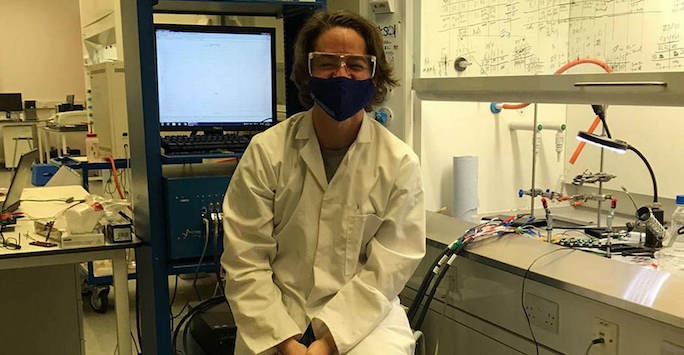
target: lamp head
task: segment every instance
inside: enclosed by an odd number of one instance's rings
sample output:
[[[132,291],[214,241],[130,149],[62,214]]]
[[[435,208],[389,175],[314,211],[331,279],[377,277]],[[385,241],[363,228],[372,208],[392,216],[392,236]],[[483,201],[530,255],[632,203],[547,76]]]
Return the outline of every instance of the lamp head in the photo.
[[[627,150],[629,148],[629,144],[627,142],[615,139],[608,138],[583,131],[579,131],[577,135],[578,140],[607,149],[620,154],[624,154]]]

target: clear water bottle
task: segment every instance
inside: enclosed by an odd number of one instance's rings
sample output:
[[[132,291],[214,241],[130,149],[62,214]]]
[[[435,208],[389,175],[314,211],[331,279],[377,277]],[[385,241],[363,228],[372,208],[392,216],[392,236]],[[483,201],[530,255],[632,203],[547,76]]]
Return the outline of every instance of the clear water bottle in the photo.
[[[676,208],[673,213],[670,221],[670,225],[667,232],[667,239],[664,241],[662,249],[655,254],[658,261],[659,269],[684,275],[684,195],[678,195],[676,198]]]

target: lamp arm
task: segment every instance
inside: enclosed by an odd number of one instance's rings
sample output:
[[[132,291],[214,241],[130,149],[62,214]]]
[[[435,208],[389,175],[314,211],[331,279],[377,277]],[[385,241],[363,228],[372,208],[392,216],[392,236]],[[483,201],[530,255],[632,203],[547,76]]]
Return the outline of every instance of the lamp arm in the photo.
[[[651,166],[644,155],[634,147],[632,145],[628,145],[628,149],[632,151],[639,156],[639,157],[645,164],[649,172],[652,181],[653,189],[653,202],[656,203],[658,202],[658,198],[657,187],[656,179],[652,168]]]

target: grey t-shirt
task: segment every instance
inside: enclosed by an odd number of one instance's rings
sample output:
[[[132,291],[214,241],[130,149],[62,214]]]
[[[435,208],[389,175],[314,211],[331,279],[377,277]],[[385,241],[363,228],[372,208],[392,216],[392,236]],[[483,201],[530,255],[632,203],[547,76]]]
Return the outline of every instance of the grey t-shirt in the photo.
[[[348,147],[340,149],[327,149],[321,147],[321,151],[326,175],[327,181],[330,182],[345,155],[348,150]]]

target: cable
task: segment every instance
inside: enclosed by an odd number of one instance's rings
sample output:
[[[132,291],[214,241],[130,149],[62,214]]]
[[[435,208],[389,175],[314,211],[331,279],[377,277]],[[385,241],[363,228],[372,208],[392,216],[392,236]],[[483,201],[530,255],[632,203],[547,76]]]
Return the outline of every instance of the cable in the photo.
[[[120,199],[125,200],[125,196],[122,191],[121,186],[119,182],[115,164],[114,159],[110,156],[109,155],[106,159],[110,162],[111,168],[112,177],[113,177],[116,188],[119,195]]]
[[[222,296],[226,294],[223,288],[223,284],[221,276],[221,268],[219,252],[219,231],[222,219],[222,212],[211,213],[212,220],[214,225],[213,237],[214,247],[214,258],[216,281],[217,282],[216,287]],[[217,291],[215,288],[214,295],[215,296],[217,295]]]
[[[124,149],[124,153],[126,162],[126,166],[129,170],[131,167],[131,157],[128,150],[129,146],[126,142],[123,147]],[[135,196],[132,192],[132,183],[131,185],[132,173],[131,175],[130,173],[126,175],[127,180],[128,180],[127,184],[130,188],[128,192],[129,192],[129,196]],[[129,209],[134,212],[134,207],[135,199],[131,197],[130,201],[130,205]]]
[[[637,209],[638,211],[638,207],[634,199],[626,188],[627,187],[621,186],[620,187],[625,193],[632,203],[636,211]]]
[[[209,220],[203,216],[202,220],[205,226],[205,241],[201,255],[196,268],[194,277],[193,282],[193,287],[195,291],[199,301],[203,299],[202,298],[197,287],[197,283],[199,271],[206,253],[209,241]]]
[[[132,331],[130,331],[130,335],[134,345],[135,345],[136,352],[139,354],[141,353],[139,348],[138,343],[135,338]]]
[[[585,355],[589,355],[591,348],[596,344],[601,344],[605,343],[605,342],[604,338],[600,337],[601,338],[596,338],[592,340],[592,341],[589,345],[586,350]]]
[[[407,314],[409,321],[411,321],[415,315],[419,308],[423,297],[425,292],[429,286],[429,284],[435,275],[434,271],[438,264],[451,249],[447,246],[440,254],[437,258],[434,259],[427,272],[423,279],[423,280],[417,291],[416,296],[413,301],[409,307]],[[411,327],[414,329],[416,327]]]
[[[607,137],[612,139],[612,136],[606,122],[605,112],[603,106],[594,104],[592,105],[591,105],[594,112],[601,121]]]
[[[174,286],[171,299],[170,298],[169,305],[169,313],[171,316],[171,329],[173,329],[174,328],[173,321],[175,318],[173,314],[172,307],[175,301],[176,295],[177,295],[177,291],[178,281],[179,275],[175,275],[174,282]]]
[[[580,141],[574,151],[569,160],[569,164],[574,164],[579,156],[579,155],[583,149],[586,144],[586,142],[582,141]],[[597,115],[587,131],[589,133],[593,133],[596,128],[601,121],[601,120]]]
[[[225,298],[221,296],[217,297],[213,297],[199,303],[196,307],[192,309],[180,320],[178,324],[174,330],[172,338],[172,345],[175,353],[177,353],[177,347],[176,347],[178,335],[180,329],[185,323],[185,322],[190,320],[195,314],[203,312],[211,307],[221,303],[221,302],[225,302]]]
[[[645,164],[649,172],[652,181],[653,189],[653,201],[654,203],[658,203],[658,195],[656,179],[652,168],[650,164],[644,155],[634,147],[632,145],[628,145],[628,149],[634,152]]]
[[[189,301],[186,301],[186,302],[178,313],[174,315],[173,313],[172,315],[172,319],[174,320],[182,315],[183,313],[189,305]],[[172,328],[173,330],[173,327]]]
[[[139,298],[140,300],[138,282],[139,279],[136,275],[135,280],[135,284],[136,288],[135,295],[135,300],[136,322],[136,331],[138,339],[139,341],[141,338],[140,315],[139,304]],[[141,350],[139,354],[142,354]]]
[[[436,280],[433,284],[433,286],[428,294],[428,297],[415,324],[415,329],[420,330],[423,322],[427,314],[430,305],[437,291],[439,285],[446,274],[451,264],[456,257],[456,253],[451,255],[447,264],[442,267],[438,276]]]
[[[448,269],[455,259],[457,254],[461,252],[467,243],[477,240],[481,240],[493,236],[501,236],[508,233],[523,233],[527,234],[531,233],[530,228],[516,227],[510,226],[511,217],[505,221],[492,220],[468,229],[463,235],[450,245],[434,260],[417,291],[416,297],[409,308],[407,314],[410,324],[414,330],[419,330],[425,318],[431,302],[435,295],[437,289]],[[420,313],[417,318],[415,317],[427,293],[428,297]],[[432,281],[437,274],[437,278],[433,283]]]
[[[524,301],[526,280],[531,269],[537,261],[544,257],[559,251],[569,250],[565,248],[560,248],[552,250],[541,255],[534,259],[530,265],[526,270],[523,276],[523,280],[521,290],[521,304],[524,314],[525,315],[532,339],[535,345],[536,354],[539,355],[539,345],[534,334],[530,319],[526,309]],[[572,253],[576,249],[570,249]]]
[[[567,63],[554,72],[554,75],[558,75],[577,65],[582,64],[594,64],[599,66],[603,68],[606,72],[611,73],[612,69],[608,64],[600,60],[591,58],[586,58],[580,59],[578,58]],[[521,109],[526,107],[531,103],[521,103],[517,104],[503,104],[503,109]]]

